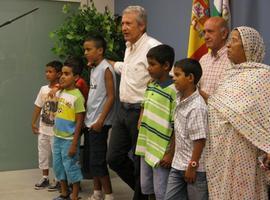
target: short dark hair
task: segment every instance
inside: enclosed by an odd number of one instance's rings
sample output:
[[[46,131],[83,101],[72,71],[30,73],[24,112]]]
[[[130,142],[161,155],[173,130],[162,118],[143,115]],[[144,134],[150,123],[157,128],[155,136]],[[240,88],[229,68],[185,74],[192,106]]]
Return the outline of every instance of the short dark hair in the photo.
[[[74,56],[70,56],[65,60],[64,65],[64,66],[68,66],[68,67],[72,68],[72,71],[74,75],[81,75],[81,74],[83,70],[83,63],[81,58],[79,57]]]
[[[175,56],[174,49],[170,46],[165,44],[161,44],[161,45],[156,46],[150,49],[147,54],[147,58],[154,59],[160,63],[161,64],[165,64],[165,62],[168,62],[170,66],[169,65],[170,69],[172,68]]]
[[[174,66],[176,68],[181,68],[182,70],[185,74],[185,76],[188,76],[189,74],[193,74],[194,78],[194,84],[197,85],[202,75],[202,69],[200,64],[197,60],[189,58],[187,58],[177,61],[176,62]]]
[[[51,67],[55,69],[58,74],[59,71],[60,73],[63,65],[62,62],[61,62],[57,60],[54,60],[46,64],[46,67]]]
[[[92,36],[88,36],[85,40],[85,42],[88,41],[93,41],[95,43],[95,47],[98,48],[102,48],[103,50],[103,54],[104,56],[107,47],[107,43],[104,38],[105,37],[103,37],[100,35],[90,35]]]

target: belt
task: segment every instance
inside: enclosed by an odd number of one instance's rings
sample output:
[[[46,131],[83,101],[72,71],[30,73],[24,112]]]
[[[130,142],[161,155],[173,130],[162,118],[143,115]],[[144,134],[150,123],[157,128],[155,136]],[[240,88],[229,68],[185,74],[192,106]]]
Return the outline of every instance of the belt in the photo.
[[[127,110],[140,110],[141,108],[141,103],[129,103],[121,102],[121,107],[122,107]]]

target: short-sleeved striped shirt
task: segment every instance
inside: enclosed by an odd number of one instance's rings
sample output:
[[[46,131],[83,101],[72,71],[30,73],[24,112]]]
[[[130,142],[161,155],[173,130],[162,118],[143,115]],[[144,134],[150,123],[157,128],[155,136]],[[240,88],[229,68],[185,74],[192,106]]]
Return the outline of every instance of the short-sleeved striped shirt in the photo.
[[[68,90],[64,90],[57,94],[58,98],[58,105],[57,112],[55,118],[55,125],[54,129],[55,133],[55,136],[60,138],[73,140],[72,139],[74,134],[76,123],[76,113],[80,113],[85,111],[84,104],[84,98],[81,93],[78,89]]]
[[[175,100],[176,98],[176,90],[172,80],[171,79],[163,83],[159,84],[157,82],[153,82],[149,84],[145,93],[145,97],[143,103],[142,102],[144,109],[139,132],[136,149],[136,155],[144,156],[146,162],[152,167],[156,166],[163,157],[168,147],[171,137],[173,129],[173,114],[176,104]]]
[[[195,140],[202,139],[206,138],[206,135],[208,131],[208,120],[207,115],[208,117],[207,107],[203,98],[202,98],[199,93],[197,89],[192,95],[185,99],[180,102],[180,95],[176,101],[177,105],[176,107],[174,120],[175,122],[174,126],[175,140],[175,152],[173,160],[172,167],[178,170],[186,170],[190,161],[192,156],[193,146],[193,141]],[[205,156],[203,151],[199,162],[199,166],[197,170],[202,172],[205,171]]]

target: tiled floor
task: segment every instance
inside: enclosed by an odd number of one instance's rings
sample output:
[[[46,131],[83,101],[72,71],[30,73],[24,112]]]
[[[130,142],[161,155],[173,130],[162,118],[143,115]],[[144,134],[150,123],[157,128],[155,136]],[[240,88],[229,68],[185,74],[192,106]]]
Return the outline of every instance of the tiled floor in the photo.
[[[60,194],[57,192],[48,192],[46,189],[38,191],[34,189],[34,185],[40,178],[41,173],[39,169],[30,169],[32,170],[10,171],[4,172],[0,172],[0,200],[50,200]],[[116,175],[112,173],[112,183],[114,194],[115,200],[128,200],[132,199],[133,191]],[[86,200],[92,190],[92,180],[83,180],[81,184],[82,190],[79,197],[82,197],[82,200]]]

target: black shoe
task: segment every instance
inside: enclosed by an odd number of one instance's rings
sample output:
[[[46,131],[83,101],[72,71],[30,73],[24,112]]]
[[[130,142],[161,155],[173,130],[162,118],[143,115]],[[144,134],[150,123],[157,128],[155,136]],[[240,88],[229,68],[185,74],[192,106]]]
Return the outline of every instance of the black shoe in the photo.
[[[42,177],[39,182],[35,184],[35,189],[38,190],[43,189],[49,186],[49,179],[47,178]]]

